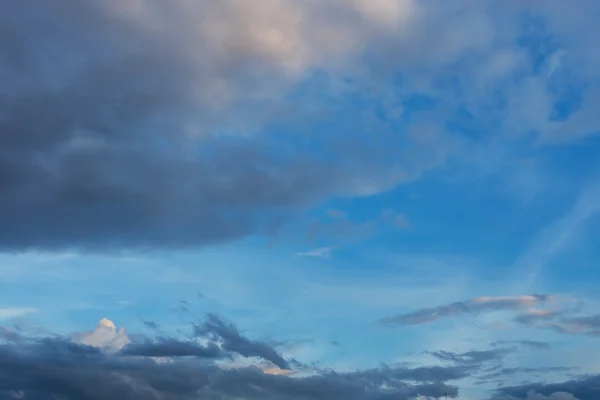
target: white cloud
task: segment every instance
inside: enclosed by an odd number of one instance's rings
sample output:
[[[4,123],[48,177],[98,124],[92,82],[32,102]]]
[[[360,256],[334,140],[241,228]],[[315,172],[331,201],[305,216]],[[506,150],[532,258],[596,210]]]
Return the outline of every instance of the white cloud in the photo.
[[[76,343],[84,344],[100,348],[107,351],[118,351],[130,342],[125,330],[125,328],[121,328],[117,331],[115,324],[111,321],[103,317],[99,322],[94,330],[76,334],[72,337],[72,341]]]
[[[0,308],[0,320],[7,319],[16,318],[35,313],[37,313],[37,309],[33,308]]]
[[[319,247],[308,251],[295,253],[295,256],[302,257],[308,257],[327,258],[331,258],[333,249],[330,247]]]

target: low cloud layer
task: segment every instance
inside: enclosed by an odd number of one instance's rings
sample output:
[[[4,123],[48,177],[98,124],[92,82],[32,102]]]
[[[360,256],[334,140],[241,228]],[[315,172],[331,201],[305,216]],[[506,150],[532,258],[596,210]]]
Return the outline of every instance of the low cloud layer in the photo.
[[[493,399],[497,400],[514,400],[512,399],[522,400],[538,399],[545,400],[592,400],[600,398],[600,375],[588,375],[580,378],[558,383],[537,383],[525,384],[518,386],[509,386],[498,389],[497,392],[498,396]]]
[[[445,394],[454,399],[458,394],[458,388],[446,382],[469,377],[469,371],[463,367],[384,367],[347,373],[331,371],[319,371],[311,376],[297,377],[268,373],[268,368],[248,367],[222,369],[213,362],[221,354],[216,344],[201,346],[192,341],[182,341],[174,339],[150,339],[133,341],[116,352],[106,348],[107,337],[87,333],[83,338],[92,344],[83,344],[80,335],[72,340],[58,336],[24,336],[15,332],[12,339],[0,339],[0,400],[20,398],[32,400],[58,398],[77,400],[114,398],[137,400],[157,399],[166,400],[242,398],[247,399],[337,399],[376,400],[392,399],[409,400],[419,395],[439,399]],[[272,362],[278,362],[277,353],[265,344],[244,338],[231,323],[211,314],[206,321],[197,325],[195,331],[219,339],[223,350],[246,356],[262,356]],[[107,320],[102,320],[95,332],[114,326]]]
[[[547,396],[542,394],[537,393],[530,391],[526,397],[518,398],[511,396],[494,397],[494,398],[490,400],[582,400],[573,396],[572,394],[563,392],[557,392]]]

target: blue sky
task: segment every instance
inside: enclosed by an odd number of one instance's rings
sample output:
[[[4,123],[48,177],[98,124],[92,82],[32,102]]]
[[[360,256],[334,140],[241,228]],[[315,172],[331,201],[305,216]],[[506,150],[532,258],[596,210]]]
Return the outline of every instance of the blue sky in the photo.
[[[94,365],[98,379],[108,379],[114,365],[175,345],[194,349],[200,372],[230,385],[203,384],[188,393],[124,371],[139,389],[133,398],[227,398],[318,399],[344,397],[347,389],[359,399],[456,397],[469,400],[588,400],[598,398],[600,317],[599,265],[600,259],[600,114],[595,113],[600,95],[600,59],[596,54],[600,6],[591,0],[563,1],[377,0],[135,1],[92,1],[80,4],[59,0],[50,5],[28,0],[0,5],[0,27],[8,39],[0,48],[0,344],[14,365],[57,365],[38,348],[51,339],[96,348],[113,361]],[[0,397],[94,399],[100,392],[76,373],[18,379],[0,365]],[[182,367],[171,372],[180,383],[186,361],[173,352],[159,356]],[[260,395],[238,382],[227,367],[252,377]],[[106,395],[125,398],[116,382]],[[74,372],[82,361],[66,351]],[[292,364],[289,372],[273,353]],[[436,373],[457,374],[454,378],[436,378]],[[62,387],[78,387],[79,392],[60,391]],[[222,357],[208,352],[214,343]],[[258,380],[252,364],[267,378]]]

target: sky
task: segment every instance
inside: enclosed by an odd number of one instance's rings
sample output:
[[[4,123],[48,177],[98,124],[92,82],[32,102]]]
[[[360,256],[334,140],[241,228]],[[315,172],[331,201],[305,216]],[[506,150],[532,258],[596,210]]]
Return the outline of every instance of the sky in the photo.
[[[434,400],[595,400],[600,398],[600,245],[600,112],[600,56],[595,38],[600,37],[600,2],[593,0],[451,0],[53,0],[0,1],[0,400],[181,400]]]

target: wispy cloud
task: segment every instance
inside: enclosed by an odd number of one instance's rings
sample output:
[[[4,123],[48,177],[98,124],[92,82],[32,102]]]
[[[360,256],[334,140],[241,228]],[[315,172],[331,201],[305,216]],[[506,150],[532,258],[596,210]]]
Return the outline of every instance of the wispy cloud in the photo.
[[[517,310],[532,306],[537,303],[543,303],[548,300],[549,295],[526,295],[528,296],[505,297],[478,297],[463,301],[431,308],[422,309],[411,313],[383,318],[379,322],[386,326],[418,325],[432,322],[444,318],[460,316],[467,314],[476,315],[480,313],[509,310]]]
[[[295,253],[295,256],[300,257],[306,257],[327,258],[331,258],[332,254],[333,248],[329,247],[320,247],[308,251]]]
[[[571,209],[561,218],[557,220],[540,232],[527,249],[518,259],[513,266],[513,280],[517,282],[515,290],[531,290],[541,272],[546,264],[566,246],[574,233],[579,229],[593,216],[600,212],[600,185],[593,185],[584,189]]]
[[[547,350],[551,348],[550,344],[545,342],[533,340],[529,340],[525,339],[526,340],[499,340],[490,344],[493,346],[501,346],[514,344],[515,345],[519,345],[536,349]]]
[[[22,317],[31,314],[37,313],[38,310],[34,308],[0,308],[0,320],[4,319],[8,319]]]
[[[473,350],[462,353],[458,353],[449,351],[440,351],[426,352],[424,353],[429,354],[441,361],[452,362],[458,364],[466,364],[464,365],[478,364],[495,361],[499,361],[508,354],[515,351],[514,349],[498,348],[499,349],[485,350]]]

